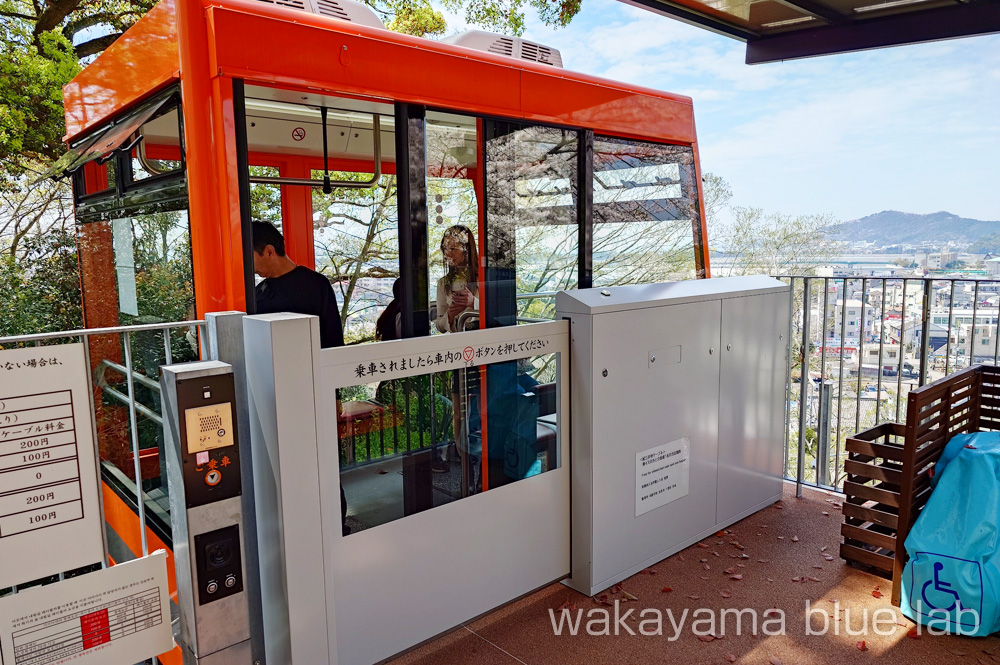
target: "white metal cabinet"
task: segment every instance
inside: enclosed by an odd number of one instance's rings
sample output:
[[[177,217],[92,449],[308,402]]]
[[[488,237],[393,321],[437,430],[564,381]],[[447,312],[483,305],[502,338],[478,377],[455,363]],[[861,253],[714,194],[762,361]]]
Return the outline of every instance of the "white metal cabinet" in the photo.
[[[781,494],[782,439],[786,346],[780,336],[788,324],[788,286],[777,280],[761,276],[592,289],[558,293],[556,300],[557,315],[571,320],[572,510],[572,575],[567,585],[592,595],[776,500]],[[644,512],[639,509],[642,482],[637,454],[686,438],[690,443],[685,489],[664,495],[670,501]]]
[[[594,364],[593,409],[603,417],[594,417],[593,440],[612,443],[593,447],[593,524],[633,524],[627,540],[594,536],[592,586],[600,589],[618,582],[623,571],[637,570],[670,554],[668,545],[690,538],[715,525],[717,469],[720,300],[637,310],[627,318],[612,313],[593,316]],[[636,454],[685,437],[690,441],[689,491],[687,495],[637,517],[635,496]]]
[[[787,356],[784,339],[789,315],[789,304],[786,292],[724,299],[722,303],[722,350],[720,355],[721,377],[719,388],[719,434],[717,523],[731,523],[780,498],[782,488],[784,401]]]

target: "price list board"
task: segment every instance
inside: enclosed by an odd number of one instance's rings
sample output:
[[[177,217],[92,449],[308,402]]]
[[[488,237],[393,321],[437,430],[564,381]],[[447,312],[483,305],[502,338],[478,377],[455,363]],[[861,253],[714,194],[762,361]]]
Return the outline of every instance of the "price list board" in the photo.
[[[82,344],[0,350],[0,562],[0,589],[105,560],[99,504],[97,468],[90,403],[88,373]]]
[[[0,665],[62,665],[70,662],[74,665],[131,665],[174,648],[170,621],[166,552],[161,550],[148,556],[109,568],[40,587],[34,587],[0,600]]]

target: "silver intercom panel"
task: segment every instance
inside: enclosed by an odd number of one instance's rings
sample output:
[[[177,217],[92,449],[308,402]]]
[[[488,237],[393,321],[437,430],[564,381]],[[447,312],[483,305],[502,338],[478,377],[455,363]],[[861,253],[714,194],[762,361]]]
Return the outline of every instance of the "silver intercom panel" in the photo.
[[[204,361],[162,367],[161,394],[180,621],[174,630],[175,638],[184,650],[184,662],[202,665],[243,665],[251,662],[248,603],[244,585],[246,576],[242,525],[240,455],[235,420],[236,402],[232,366],[218,361]]]

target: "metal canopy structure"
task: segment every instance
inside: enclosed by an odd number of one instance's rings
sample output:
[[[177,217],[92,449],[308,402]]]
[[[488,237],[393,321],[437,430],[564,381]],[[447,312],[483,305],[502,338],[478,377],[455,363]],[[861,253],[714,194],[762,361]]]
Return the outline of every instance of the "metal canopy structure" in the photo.
[[[747,42],[746,64],[755,64],[1000,32],[1000,0],[623,0],[621,1]]]

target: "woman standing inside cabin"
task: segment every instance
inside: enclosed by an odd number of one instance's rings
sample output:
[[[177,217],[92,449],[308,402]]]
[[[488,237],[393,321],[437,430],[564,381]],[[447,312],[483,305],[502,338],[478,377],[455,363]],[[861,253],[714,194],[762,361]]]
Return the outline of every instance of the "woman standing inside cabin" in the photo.
[[[479,306],[478,293],[478,253],[475,239],[470,229],[463,225],[453,225],[445,231],[441,244],[441,249],[447,272],[437,281],[437,312],[435,324],[439,332],[458,332],[465,328],[467,321],[461,319],[463,313],[468,312],[478,313]]]

